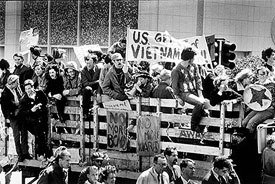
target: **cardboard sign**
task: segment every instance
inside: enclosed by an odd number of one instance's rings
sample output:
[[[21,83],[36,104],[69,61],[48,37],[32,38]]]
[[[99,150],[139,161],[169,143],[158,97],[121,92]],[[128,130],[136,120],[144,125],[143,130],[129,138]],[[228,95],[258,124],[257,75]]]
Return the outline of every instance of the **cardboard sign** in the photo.
[[[125,110],[131,110],[131,108],[130,104],[128,100],[121,101],[117,100],[112,100],[114,101],[104,102],[103,104],[104,108],[110,109]]]
[[[38,44],[39,35],[38,33],[38,29],[35,29],[31,28],[30,30],[22,31],[20,35],[19,41],[20,45],[20,51],[22,52],[27,51],[31,48],[30,47]]]
[[[127,130],[128,115],[126,112],[114,111],[107,111],[107,149],[109,149],[121,151],[126,151],[127,149],[127,145],[128,141],[127,136]]]
[[[160,131],[160,122],[158,117],[152,116],[140,116],[137,120],[137,153],[141,156],[152,156],[156,154],[160,153],[160,136],[161,138]]]
[[[100,48],[99,44],[94,44],[96,45],[86,45],[73,47],[75,54],[81,66],[81,67],[85,66],[84,56],[88,53],[88,50],[98,51],[102,52],[101,48]]]
[[[127,29],[126,56],[126,61],[148,61],[149,63],[153,63],[161,61],[164,62],[176,62],[176,63],[180,62],[181,52],[185,47],[190,47],[190,44],[181,41],[172,37],[167,31],[165,32],[149,31],[133,29]]]

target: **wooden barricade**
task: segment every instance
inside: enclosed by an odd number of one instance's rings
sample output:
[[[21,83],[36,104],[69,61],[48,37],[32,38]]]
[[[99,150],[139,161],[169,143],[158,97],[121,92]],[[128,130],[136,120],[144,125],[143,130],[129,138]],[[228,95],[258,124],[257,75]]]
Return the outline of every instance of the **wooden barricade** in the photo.
[[[69,148],[71,152],[73,152],[72,158],[74,163],[75,161],[77,164],[80,160],[84,160],[84,154],[85,138],[83,122],[82,98],[82,97],[83,96],[79,96],[75,97],[67,97],[67,99],[64,111],[66,118],[64,123],[60,122],[58,119],[52,118],[50,120],[50,139],[51,143],[54,148],[58,147],[60,145],[64,145],[68,148]],[[57,113],[56,105],[55,107],[54,105],[49,108],[50,110],[50,116],[52,116]]]
[[[128,122],[135,121],[141,116],[155,116],[160,118],[160,131],[161,137],[160,146],[162,151],[169,146],[176,147],[179,153],[179,158],[185,157],[194,159],[197,163],[197,170],[195,174],[197,179],[201,179],[211,167],[211,163],[213,156],[223,155],[228,156],[230,155],[231,151],[229,146],[231,141],[231,135],[226,132],[227,127],[233,124],[238,125],[241,119],[242,113],[239,105],[234,105],[232,110],[237,112],[238,116],[235,118],[225,118],[226,106],[224,105],[212,107],[209,110],[221,112],[217,118],[209,117],[204,117],[200,124],[209,126],[209,132],[205,134],[205,144],[199,144],[202,134],[194,132],[189,129],[181,129],[175,125],[180,124],[186,126],[190,125],[191,116],[184,114],[170,114],[161,112],[161,108],[165,107],[173,109],[177,108],[181,108],[176,100],[145,98],[137,98],[130,101],[134,110],[125,111],[128,117]],[[107,133],[108,132],[107,117],[110,112],[117,112],[119,116],[123,116],[121,110],[108,109],[99,107],[94,110],[95,124],[98,124],[98,137],[97,141],[99,150],[108,150],[109,156],[121,171],[126,171],[122,177],[136,179],[140,172],[149,168],[152,164],[153,156],[140,156],[137,152],[137,144],[136,140],[137,134],[137,128],[136,126],[130,131],[128,136],[129,140],[129,144],[126,151],[116,150],[117,148],[111,148],[108,142],[109,141]],[[90,149],[86,149],[85,154],[87,155]],[[154,113],[150,110],[155,108]],[[147,107],[149,111],[145,111]]]

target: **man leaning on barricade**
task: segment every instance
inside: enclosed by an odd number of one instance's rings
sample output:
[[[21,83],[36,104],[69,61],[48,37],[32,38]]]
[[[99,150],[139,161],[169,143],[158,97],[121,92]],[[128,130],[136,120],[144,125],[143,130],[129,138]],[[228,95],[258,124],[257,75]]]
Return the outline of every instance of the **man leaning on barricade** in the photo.
[[[98,58],[97,54],[93,52],[88,52],[84,57],[84,58],[86,65],[82,70],[81,73],[81,80],[83,99],[83,113],[84,119],[87,119],[89,114],[89,109],[91,109],[93,105],[93,102],[91,101],[91,97],[94,95],[94,91],[97,95],[100,94],[99,77],[101,69],[95,64],[97,63],[99,58]]]

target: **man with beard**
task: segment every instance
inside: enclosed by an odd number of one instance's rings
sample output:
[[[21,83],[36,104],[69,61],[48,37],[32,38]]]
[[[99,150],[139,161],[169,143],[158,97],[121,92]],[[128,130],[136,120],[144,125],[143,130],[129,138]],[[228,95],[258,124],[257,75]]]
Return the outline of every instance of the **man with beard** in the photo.
[[[166,157],[167,161],[167,166],[168,167],[164,168],[164,172],[166,172],[168,174],[169,178],[169,182],[170,184],[174,184],[174,183],[180,176],[180,168],[177,164],[176,166],[178,159],[178,153],[175,147],[167,147],[164,152],[164,156]]]
[[[181,175],[175,182],[175,184],[196,184],[195,182],[190,179],[193,177],[195,170],[195,162],[193,160],[189,159],[183,159],[181,163],[180,162]]]
[[[114,64],[109,70],[104,80],[102,87],[103,93],[106,96],[102,96],[106,99],[102,99],[103,101],[104,102],[109,100],[112,99],[123,101],[128,99],[128,97],[125,93],[124,89],[126,88],[126,83],[130,81],[130,75],[128,71],[126,72],[127,68],[126,70],[122,69],[126,67],[125,64],[124,60],[121,55],[122,54],[116,53],[111,56],[112,61]]]

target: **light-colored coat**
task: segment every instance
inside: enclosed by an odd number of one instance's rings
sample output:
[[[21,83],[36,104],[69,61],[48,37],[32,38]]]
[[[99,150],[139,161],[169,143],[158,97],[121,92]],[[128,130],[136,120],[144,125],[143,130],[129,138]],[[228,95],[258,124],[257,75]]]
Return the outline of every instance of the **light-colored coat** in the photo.
[[[138,178],[136,184],[169,184],[169,178],[168,174],[164,172],[162,173],[163,177],[163,183],[161,183],[158,179],[158,175],[155,170],[154,171],[153,167],[152,167],[147,170],[141,173],[141,174]]]

